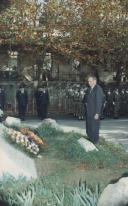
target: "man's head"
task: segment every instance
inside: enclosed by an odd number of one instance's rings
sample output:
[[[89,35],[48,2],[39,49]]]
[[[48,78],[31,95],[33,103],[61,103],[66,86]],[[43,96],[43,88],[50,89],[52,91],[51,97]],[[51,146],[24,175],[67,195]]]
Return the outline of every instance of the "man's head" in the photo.
[[[95,86],[97,83],[97,78],[94,76],[89,76],[88,79],[88,83],[91,88],[95,87]]]

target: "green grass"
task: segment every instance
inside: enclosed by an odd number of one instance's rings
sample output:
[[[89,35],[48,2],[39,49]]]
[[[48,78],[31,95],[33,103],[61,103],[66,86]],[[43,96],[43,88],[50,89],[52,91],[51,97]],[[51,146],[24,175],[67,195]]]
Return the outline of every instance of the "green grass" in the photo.
[[[77,140],[82,137],[82,135],[77,133],[72,132],[66,133],[60,130],[56,130],[56,129],[51,127],[50,124],[44,124],[46,125],[42,125],[36,129],[35,130],[39,137],[43,139],[43,140],[47,146],[45,149],[41,150],[41,155],[46,155],[50,157],[56,157],[60,159],[72,162],[85,164],[87,168],[93,168],[91,169],[100,168],[111,168],[117,165],[119,166],[128,165],[128,161],[127,160],[128,156],[124,151],[121,146],[106,142],[103,138],[100,138],[100,141],[97,147],[99,149],[98,153],[97,151],[85,152],[83,148],[78,144]],[[20,145],[18,145],[15,143],[12,144],[17,148],[19,148],[24,152],[26,152],[29,156],[34,157],[34,155],[26,151],[26,149]],[[5,132],[5,138],[7,139],[11,142],[8,137],[7,132]]]
[[[108,167],[108,168],[112,167],[116,165],[128,165],[128,159],[127,161],[128,156],[125,152],[122,147],[118,145],[118,146],[107,142],[102,138],[100,138],[100,141],[97,147],[99,149],[98,153],[97,151],[85,152],[83,148],[79,145],[77,141],[82,135],[77,133],[72,132],[68,133],[64,133],[63,131],[58,131],[55,129],[50,127],[50,125],[46,125],[45,127],[40,126],[40,127],[36,129],[37,134],[42,138],[48,146],[48,148],[45,152],[46,154],[51,155],[55,157],[59,157],[60,159],[64,159],[69,161],[72,162],[76,162],[85,164],[90,168],[104,168]]]
[[[40,173],[45,167],[46,172],[44,178],[40,174],[41,177],[36,180],[27,181],[26,179],[21,177],[17,180],[9,176],[5,176],[0,182],[0,199],[7,201],[12,206],[25,206],[29,204],[29,206],[71,206],[82,206],[86,205],[86,190],[85,190],[82,198],[85,202],[81,203],[81,200],[77,198],[77,193],[80,193],[79,185],[77,184],[80,177],[88,182],[89,186],[88,185],[89,191],[92,186],[91,192],[90,203],[93,199],[93,193],[95,196],[95,185],[100,182],[102,190],[110,180],[114,178],[118,178],[122,173],[127,172],[128,164],[128,156],[120,145],[115,145],[107,142],[102,138],[100,138],[100,141],[97,147],[100,151],[85,152],[78,143],[77,140],[83,135],[76,133],[72,132],[66,133],[60,130],[58,131],[54,128],[49,125],[44,125],[46,126],[41,126],[34,131],[40,136],[47,145],[46,149],[41,151],[42,157],[41,159],[37,159],[39,167]],[[51,161],[54,166],[53,168],[49,168],[49,162],[46,161]],[[80,170],[80,166],[87,168],[81,171]],[[91,206],[97,205],[92,202]],[[7,138],[6,133],[5,134],[5,138]],[[72,179],[75,183],[73,185]],[[85,184],[83,188],[86,188]],[[49,174],[49,170],[51,170]]]
[[[86,182],[79,181],[79,184],[74,186],[70,186],[70,187],[65,185],[59,184],[57,179],[55,180],[54,184],[50,184],[50,182],[48,178],[42,178],[35,180],[27,181],[25,178],[21,177],[18,179],[13,178],[12,176],[6,175],[0,180],[0,200],[2,200],[8,202],[10,206],[63,206],[89,206],[95,206],[100,193],[100,189],[98,185],[94,188],[90,188],[86,183]],[[91,204],[85,204],[88,199]]]

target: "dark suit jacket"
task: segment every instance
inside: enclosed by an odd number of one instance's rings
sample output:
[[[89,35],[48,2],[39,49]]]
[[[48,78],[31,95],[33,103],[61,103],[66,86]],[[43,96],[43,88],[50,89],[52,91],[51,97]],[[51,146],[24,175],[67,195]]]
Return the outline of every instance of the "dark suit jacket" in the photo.
[[[42,105],[44,104],[47,105],[49,104],[49,94],[47,89],[43,90],[45,91],[38,91],[38,89],[35,93],[35,96],[37,105],[41,106]]]
[[[26,106],[28,102],[28,95],[26,89],[23,94],[19,89],[16,94],[16,98],[19,106]]]
[[[87,117],[94,117],[94,116],[96,113],[100,115],[101,113],[102,106],[103,102],[104,94],[102,88],[98,85],[96,85],[91,91],[91,88],[89,88],[87,97],[86,98],[86,113]]]

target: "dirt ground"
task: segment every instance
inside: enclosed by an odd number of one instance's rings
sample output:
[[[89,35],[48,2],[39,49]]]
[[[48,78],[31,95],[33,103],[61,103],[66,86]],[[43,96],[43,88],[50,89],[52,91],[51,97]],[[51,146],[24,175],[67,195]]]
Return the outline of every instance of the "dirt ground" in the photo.
[[[80,179],[87,182],[88,185],[95,186],[98,182],[100,185],[101,189],[103,189],[107,183],[108,184],[112,179],[115,179],[119,177],[124,173],[127,172],[127,168],[121,168],[119,167],[118,169],[113,167],[114,168],[100,169],[95,169],[97,170],[87,168],[84,164],[80,164],[64,160],[62,160],[58,158],[49,157],[46,155],[45,155],[40,158],[36,159],[36,163],[37,171],[39,177],[43,176],[46,177],[51,178],[51,182],[53,178],[56,177],[57,181],[63,184],[69,185],[78,184]]]

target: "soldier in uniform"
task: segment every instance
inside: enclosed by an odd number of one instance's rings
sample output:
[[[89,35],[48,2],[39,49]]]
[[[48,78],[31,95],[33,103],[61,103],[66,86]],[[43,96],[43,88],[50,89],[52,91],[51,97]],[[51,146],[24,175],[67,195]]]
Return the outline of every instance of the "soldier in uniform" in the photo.
[[[128,118],[128,89],[127,87],[125,92],[126,96],[126,115]]]
[[[113,92],[109,89],[111,88],[109,88],[106,94],[106,98],[105,109],[105,115],[108,117],[112,117],[113,113]]]
[[[43,86],[38,87],[37,91],[35,93],[35,97],[36,101],[37,111],[38,117],[42,120],[46,118],[47,118],[48,107],[49,103],[49,96],[48,89],[47,89],[45,84],[41,85]]]
[[[100,118],[102,121],[105,117],[105,111],[106,99],[106,95],[103,89],[103,92],[102,105]]]
[[[0,109],[3,110],[4,110],[5,104],[5,92],[1,85],[0,86]]]
[[[79,120],[83,120],[84,119],[85,107],[84,109],[83,99],[85,95],[86,91],[87,88],[82,86],[81,87],[79,91],[79,98],[78,111],[78,118]]]
[[[125,90],[126,89],[122,88],[121,93],[121,115],[124,116],[126,115],[126,111],[127,103],[126,105],[127,100],[126,102],[126,95]]]
[[[113,93],[113,98],[114,112],[114,118],[117,119],[119,118],[120,105],[121,101],[120,94],[118,88],[116,88]]]
[[[74,117],[78,117],[78,111],[79,97],[79,89],[80,85],[76,84],[78,85],[75,85],[74,90],[74,94],[73,99],[74,103],[73,101],[74,110],[73,115],[74,113]]]
[[[16,93],[16,99],[18,104],[18,108],[19,118],[24,121],[25,119],[27,107],[28,101],[28,95],[26,90],[25,89],[25,85],[26,84],[22,83]]]
[[[34,95],[36,103],[37,114],[39,118],[40,117],[41,119],[41,114],[40,103],[39,98],[40,100],[41,88],[39,87],[38,86],[37,90],[36,90]]]

